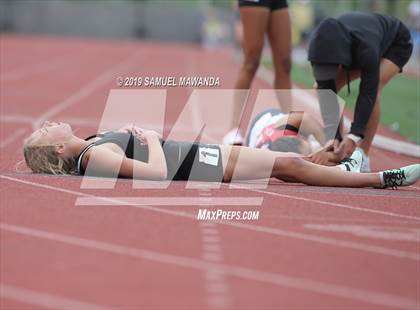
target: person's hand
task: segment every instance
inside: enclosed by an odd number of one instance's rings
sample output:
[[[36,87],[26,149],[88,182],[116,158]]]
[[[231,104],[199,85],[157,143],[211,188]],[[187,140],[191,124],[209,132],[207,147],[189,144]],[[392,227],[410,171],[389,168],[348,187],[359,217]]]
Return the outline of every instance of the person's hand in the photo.
[[[316,164],[321,165],[327,165],[327,164],[329,161],[329,155],[327,155],[331,152],[324,150],[326,149],[322,149],[314,153],[309,156],[309,161]]]
[[[157,137],[159,139],[163,138],[161,137],[163,136],[159,133],[153,130],[143,130],[142,135],[142,136],[146,137],[150,136],[151,137]]]
[[[131,133],[131,132],[133,128],[134,126],[135,128],[134,124],[127,124],[117,130],[115,131],[118,132]]]
[[[323,148],[323,150],[328,151],[333,151],[337,149],[338,149],[340,141],[336,139],[329,139],[325,144]]]
[[[118,132],[129,133],[136,137],[140,142],[145,144],[147,143],[145,135],[144,136],[145,130],[132,124],[127,124],[116,131]]]
[[[335,139],[330,139],[332,140],[327,141],[322,149],[319,150],[309,155],[309,161],[316,164],[323,165],[327,165],[330,157],[329,154],[334,151],[334,149],[338,148],[339,144],[339,141]]]
[[[354,151],[356,147],[356,143],[352,140],[347,137],[345,137],[341,142],[337,148],[334,148],[334,154],[336,154],[340,160],[343,160],[345,158],[349,158],[352,154]]]

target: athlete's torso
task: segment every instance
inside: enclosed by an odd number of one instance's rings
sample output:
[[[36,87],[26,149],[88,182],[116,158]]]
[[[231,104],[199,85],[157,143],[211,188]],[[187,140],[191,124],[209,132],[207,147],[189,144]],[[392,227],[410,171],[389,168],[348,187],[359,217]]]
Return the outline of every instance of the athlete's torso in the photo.
[[[167,177],[170,180],[186,180],[194,178],[206,177],[210,178],[219,177],[219,175],[213,176],[211,170],[201,175],[190,175],[194,165],[199,166],[196,170],[202,169],[201,163],[209,163],[210,168],[215,167],[215,174],[220,173],[221,161],[220,152],[217,146],[206,145],[202,145],[195,143],[175,141],[173,140],[161,140],[162,147],[166,161],[167,169],[168,170]],[[95,141],[85,149],[100,145],[105,146],[113,151],[120,153],[128,158],[144,162],[148,162],[149,154],[149,150],[148,145],[144,144],[130,133],[118,132],[109,132]],[[82,159],[84,153],[83,150],[77,159],[78,165],[78,170],[81,175],[85,175],[85,170]],[[206,157],[210,153],[214,153],[212,158],[202,159],[202,156]],[[197,156],[197,151],[200,151],[201,157]]]

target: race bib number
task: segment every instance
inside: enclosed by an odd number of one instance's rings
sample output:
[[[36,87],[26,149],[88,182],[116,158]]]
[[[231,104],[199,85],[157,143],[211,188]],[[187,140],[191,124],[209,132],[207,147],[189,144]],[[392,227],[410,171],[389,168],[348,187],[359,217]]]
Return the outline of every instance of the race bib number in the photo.
[[[213,148],[199,147],[199,162],[203,162],[203,163],[215,166],[217,166],[220,154],[219,149],[215,148]]]

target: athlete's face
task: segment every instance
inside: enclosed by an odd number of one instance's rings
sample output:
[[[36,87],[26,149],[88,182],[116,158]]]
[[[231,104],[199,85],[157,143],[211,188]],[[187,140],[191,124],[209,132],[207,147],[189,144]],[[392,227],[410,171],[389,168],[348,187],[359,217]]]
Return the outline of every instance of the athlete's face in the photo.
[[[73,134],[72,129],[69,124],[65,123],[57,122],[45,121],[42,127],[35,131],[32,135],[38,145],[55,145],[64,143],[70,140]]]

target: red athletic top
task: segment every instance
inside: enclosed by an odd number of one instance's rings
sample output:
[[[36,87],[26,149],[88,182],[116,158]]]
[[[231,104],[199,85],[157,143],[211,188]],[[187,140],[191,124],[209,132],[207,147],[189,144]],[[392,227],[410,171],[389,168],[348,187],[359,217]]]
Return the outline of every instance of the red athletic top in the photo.
[[[293,136],[305,138],[303,136],[299,135],[298,131],[299,132],[298,128],[288,124],[280,126],[276,128],[276,124],[274,124],[264,128],[261,133],[257,138],[256,147],[260,148],[265,145],[273,142],[278,139],[282,137],[289,136]]]

